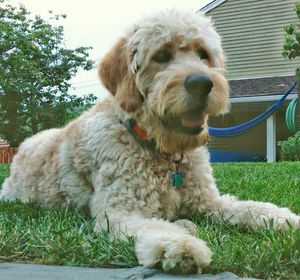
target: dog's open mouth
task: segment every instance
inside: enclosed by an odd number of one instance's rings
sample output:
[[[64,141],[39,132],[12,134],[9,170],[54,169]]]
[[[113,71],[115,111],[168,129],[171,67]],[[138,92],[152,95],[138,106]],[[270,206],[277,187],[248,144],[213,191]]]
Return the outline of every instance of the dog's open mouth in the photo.
[[[201,110],[197,109],[196,109],[189,112],[176,116],[169,116],[162,119],[162,121],[164,125],[167,129],[172,129],[172,130],[191,135],[195,135],[200,133],[203,129],[203,128],[205,121],[205,112]]]

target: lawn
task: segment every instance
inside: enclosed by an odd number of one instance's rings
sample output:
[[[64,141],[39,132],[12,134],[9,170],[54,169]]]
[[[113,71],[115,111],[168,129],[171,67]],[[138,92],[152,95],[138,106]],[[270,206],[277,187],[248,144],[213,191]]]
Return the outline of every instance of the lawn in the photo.
[[[134,243],[131,238],[126,241],[112,240],[104,233],[97,237],[93,232],[93,220],[86,214],[71,210],[48,210],[36,206],[17,203],[0,202],[0,262],[24,262],[50,264],[102,267],[125,267],[138,265],[134,253]],[[268,279],[286,279],[291,280],[300,279],[300,230],[290,230],[286,232],[276,232],[271,229],[250,230],[242,227],[232,226],[225,222],[217,223],[209,217],[190,217],[199,227],[199,237],[207,241],[214,254],[212,264],[203,272],[210,273],[230,271],[244,277],[254,277]],[[263,201],[269,201],[281,206],[287,206],[295,212],[300,213],[300,162],[285,162],[273,164],[257,163],[233,164],[214,164],[214,172],[221,192],[235,195],[242,199],[251,199]],[[8,173],[8,166],[0,164],[0,185]]]

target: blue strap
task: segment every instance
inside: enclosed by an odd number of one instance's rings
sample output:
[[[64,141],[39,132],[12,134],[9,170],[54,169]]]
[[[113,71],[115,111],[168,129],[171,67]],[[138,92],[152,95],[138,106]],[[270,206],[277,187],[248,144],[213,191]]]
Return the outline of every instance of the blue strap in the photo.
[[[276,110],[277,111],[286,98],[292,91],[295,87],[296,85],[296,81],[289,89],[284,96],[264,112],[258,116],[251,120],[242,124],[230,127],[225,128],[221,128],[209,127],[209,133],[211,136],[220,137],[228,137],[237,136],[244,133],[251,128],[259,123],[263,121],[273,114]]]

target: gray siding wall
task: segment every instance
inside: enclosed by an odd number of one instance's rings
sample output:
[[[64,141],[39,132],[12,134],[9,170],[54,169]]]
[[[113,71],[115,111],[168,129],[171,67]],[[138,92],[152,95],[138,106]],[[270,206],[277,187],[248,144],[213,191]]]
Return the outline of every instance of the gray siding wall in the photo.
[[[227,68],[228,72],[227,76],[229,80],[281,76],[289,76],[294,75],[296,66],[300,66],[300,59],[290,61],[283,58],[281,54],[284,38],[284,28],[287,24],[300,22],[299,21],[294,10],[295,0],[228,0],[206,14],[212,16],[216,28],[222,38],[224,50],[227,57]]]

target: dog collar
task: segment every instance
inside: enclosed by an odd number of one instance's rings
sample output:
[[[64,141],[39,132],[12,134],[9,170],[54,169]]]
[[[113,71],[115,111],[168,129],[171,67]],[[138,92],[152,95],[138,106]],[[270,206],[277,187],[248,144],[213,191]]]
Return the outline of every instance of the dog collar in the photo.
[[[156,144],[154,139],[149,139],[148,136],[147,132],[140,126],[138,124],[136,120],[131,118],[132,119],[128,119],[124,122],[120,120],[120,124],[121,123],[125,126],[128,131],[141,146],[153,150],[155,149]]]
[[[120,123],[124,125],[128,131],[139,144],[143,147],[153,150],[155,149],[156,144],[154,139],[149,139],[147,133],[142,127],[138,125],[137,121],[134,119],[128,119],[124,122],[120,120]],[[172,185],[174,188],[181,186],[184,182],[184,172],[180,169],[180,165],[183,159],[183,153],[180,158],[176,160],[172,156],[172,161],[175,166],[175,172],[172,172],[170,177]]]

